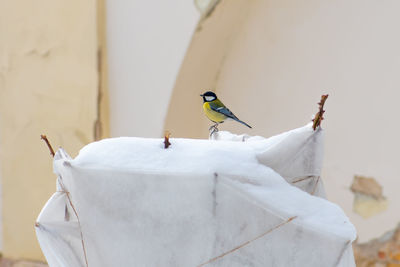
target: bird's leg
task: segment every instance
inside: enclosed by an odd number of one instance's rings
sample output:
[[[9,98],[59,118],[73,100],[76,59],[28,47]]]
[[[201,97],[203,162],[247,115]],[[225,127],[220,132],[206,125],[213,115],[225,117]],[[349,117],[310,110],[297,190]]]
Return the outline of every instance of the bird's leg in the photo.
[[[218,127],[219,123],[216,123],[210,127],[209,130],[210,131],[213,129],[217,129],[218,132],[218,130],[217,125]]]
[[[219,131],[218,127],[219,123],[217,122],[209,128],[210,134],[210,138],[214,133]]]

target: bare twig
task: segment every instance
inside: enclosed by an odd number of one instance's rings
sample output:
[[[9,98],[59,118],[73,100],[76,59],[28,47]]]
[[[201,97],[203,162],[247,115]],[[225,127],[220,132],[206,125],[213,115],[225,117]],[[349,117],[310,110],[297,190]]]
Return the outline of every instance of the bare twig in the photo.
[[[49,150],[50,150],[50,154],[52,155],[53,158],[55,155],[55,153],[49,141],[50,140],[48,140],[46,135],[41,135],[41,139],[45,141],[46,145],[47,145]]]
[[[82,246],[85,260],[86,266],[87,267],[89,266],[88,263],[85,245],[83,237],[83,234],[79,217],[75,207],[72,202],[70,195],[70,193],[66,190],[64,185],[61,181],[61,179],[59,179],[61,187],[63,191],[62,192],[66,194],[68,201],[73,210],[75,215],[76,215],[80,232]],[[53,158],[55,155],[54,151],[51,145],[46,136],[47,135],[41,135],[41,139],[45,141],[49,149],[52,156]],[[40,225],[37,221],[34,226],[39,227]]]
[[[169,142],[169,138],[171,134],[167,131],[165,132],[164,141],[164,148],[166,149],[172,144]]]
[[[321,98],[320,102],[318,103],[319,107],[319,111],[316,114],[313,120],[313,127],[314,131],[319,127],[323,119],[323,115],[325,111],[323,109],[325,102],[328,97],[328,94],[324,95],[322,95]]]
[[[285,221],[279,224],[260,235],[238,246],[233,249],[228,251],[201,264],[196,267],[199,267],[203,266],[220,259],[229,254],[235,251],[240,249],[254,241],[261,238],[266,235],[277,229],[282,226],[290,222],[294,219],[298,217],[296,216],[292,216],[294,217],[291,217]]]

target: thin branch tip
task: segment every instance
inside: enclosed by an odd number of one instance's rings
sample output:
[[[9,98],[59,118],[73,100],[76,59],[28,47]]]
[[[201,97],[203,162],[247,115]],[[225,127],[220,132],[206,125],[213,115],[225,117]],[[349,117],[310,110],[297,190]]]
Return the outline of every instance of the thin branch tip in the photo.
[[[41,140],[44,140],[49,150],[52,157],[56,156],[55,155],[54,149],[52,147],[47,137],[47,136],[42,134],[41,136]]]
[[[316,103],[319,105],[319,110],[315,115],[313,121],[313,126],[312,126],[314,131],[319,127],[320,127],[322,120],[324,120],[324,118],[323,116],[325,112],[325,110],[323,110],[325,102],[327,99],[329,95],[330,94],[324,94],[326,95],[322,95],[321,98],[320,102]]]
[[[171,135],[169,131],[166,131],[164,137],[164,148],[167,149],[171,144],[169,141],[170,135]]]

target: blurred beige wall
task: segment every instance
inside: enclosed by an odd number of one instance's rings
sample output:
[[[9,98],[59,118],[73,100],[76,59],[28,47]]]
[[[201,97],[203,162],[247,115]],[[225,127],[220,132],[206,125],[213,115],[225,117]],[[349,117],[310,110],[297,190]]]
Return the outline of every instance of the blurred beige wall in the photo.
[[[218,80],[225,61],[227,54],[240,27],[246,20],[251,6],[247,0],[237,0],[233,1],[221,1],[212,12],[202,18],[198,24],[176,80],[165,122],[165,129],[171,131],[174,137],[187,137],[202,138],[207,137],[209,124],[202,112],[202,100],[200,94],[209,89],[214,89]]]
[[[107,2],[107,39],[109,59],[110,114],[111,122],[111,136],[134,136],[159,137],[163,135],[163,128],[171,93],[174,87],[175,81],[197,22],[200,16],[196,9],[193,1],[183,0],[174,0],[170,1],[160,0],[145,1],[141,0],[112,0]]]
[[[10,258],[43,259],[34,231],[35,220],[43,206],[55,190],[55,176],[52,172],[52,159],[46,146],[40,139],[40,134],[46,134],[55,148],[62,146],[74,157],[81,147],[94,140],[94,124],[99,114],[98,83],[105,79],[99,79],[97,17],[97,0],[85,1],[74,0],[68,1],[53,0],[35,1],[13,0],[15,1],[0,1],[0,164],[2,191],[2,203],[3,255]],[[107,121],[101,126],[107,133]]]
[[[400,37],[398,33],[400,2],[395,0],[374,1],[370,0],[336,1],[300,1],[274,0],[232,1],[222,0],[211,15],[199,24],[179,74],[170,104],[165,126],[176,137],[195,137],[207,138],[209,122],[202,113],[200,93],[213,88],[223,101],[240,118],[255,127],[251,131],[238,123],[226,122],[219,129],[254,135],[270,136],[308,123],[317,110],[317,103],[321,94],[329,93],[323,126],[326,130],[326,145],[323,177],[327,190],[328,198],[342,207],[358,230],[360,242],[376,237],[393,228],[400,220],[399,204],[400,198],[398,191],[400,187],[398,158],[400,129],[398,122],[400,89]],[[355,174],[374,177],[383,187],[383,194],[388,199],[388,209],[366,220],[353,211],[353,195],[349,189]]]

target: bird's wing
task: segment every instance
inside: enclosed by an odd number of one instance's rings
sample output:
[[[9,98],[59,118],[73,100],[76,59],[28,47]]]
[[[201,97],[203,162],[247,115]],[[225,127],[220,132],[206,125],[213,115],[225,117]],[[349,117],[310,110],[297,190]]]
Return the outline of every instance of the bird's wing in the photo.
[[[238,119],[229,109],[225,107],[223,103],[217,99],[213,102],[210,102],[210,109],[214,111],[222,114],[236,121],[245,125],[250,128],[252,128],[251,126],[244,122]]]
[[[230,118],[235,119],[237,120],[238,118],[227,108],[219,101],[219,103],[217,102],[215,103],[211,102],[210,104],[210,108],[214,111],[222,114]]]

